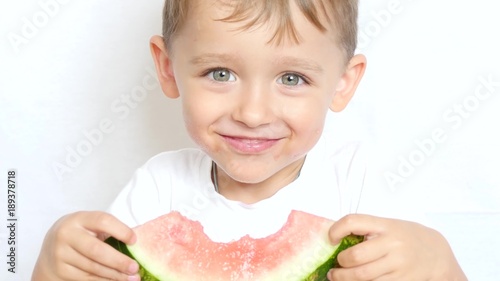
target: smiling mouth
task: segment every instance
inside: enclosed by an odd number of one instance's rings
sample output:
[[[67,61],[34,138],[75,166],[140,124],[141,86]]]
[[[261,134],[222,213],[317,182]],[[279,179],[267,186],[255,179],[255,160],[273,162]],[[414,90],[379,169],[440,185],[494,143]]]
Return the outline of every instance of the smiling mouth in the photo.
[[[224,139],[229,146],[240,153],[249,154],[261,153],[269,149],[275,145],[280,139],[251,138],[235,136],[230,136],[222,135]]]

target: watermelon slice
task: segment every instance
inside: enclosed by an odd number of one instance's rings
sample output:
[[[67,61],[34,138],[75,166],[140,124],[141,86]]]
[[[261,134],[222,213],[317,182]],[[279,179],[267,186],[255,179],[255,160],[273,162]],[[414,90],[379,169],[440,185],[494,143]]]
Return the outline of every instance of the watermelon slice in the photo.
[[[227,243],[213,242],[203,231],[203,227],[199,222],[191,220],[174,211],[165,215],[139,226],[134,229],[138,239],[134,245],[128,246],[110,236],[106,242],[122,252],[135,259],[140,265],[140,274],[143,281],[184,281],[191,280],[224,281],[241,280],[278,281],[327,280],[326,276],[329,269],[338,266],[336,257],[339,252],[362,241],[364,237],[352,235],[345,237],[339,245],[331,245],[328,236],[328,231],[333,222],[327,219],[310,214],[298,211],[291,212],[286,223],[278,232],[263,238],[254,239],[247,235],[236,241]]]

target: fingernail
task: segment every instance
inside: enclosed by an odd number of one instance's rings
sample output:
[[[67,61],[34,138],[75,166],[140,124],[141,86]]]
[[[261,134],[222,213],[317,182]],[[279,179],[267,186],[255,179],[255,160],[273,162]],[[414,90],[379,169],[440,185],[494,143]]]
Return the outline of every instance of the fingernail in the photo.
[[[134,262],[130,264],[128,269],[128,273],[132,274],[136,274],[137,273],[139,269],[139,265],[135,262]]]
[[[328,281],[329,280],[333,280],[332,277],[332,270],[329,270],[327,274]]]
[[[129,276],[128,279],[128,281],[141,281],[140,276],[136,275],[132,275],[134,276]]]
[[[137,237],[134,232],[130,240],[130,245],[131,245],[135,244],[137,240]]]

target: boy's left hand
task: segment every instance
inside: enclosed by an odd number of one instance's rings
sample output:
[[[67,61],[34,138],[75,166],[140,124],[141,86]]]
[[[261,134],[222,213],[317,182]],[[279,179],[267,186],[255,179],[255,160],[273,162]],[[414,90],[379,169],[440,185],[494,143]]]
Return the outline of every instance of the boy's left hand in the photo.
[[[446,240],[439,232],[416,223],[406,221],[376,217],[367,215],[352,214],[344,217],[332,225],[329,235],[332,243],[336,244],[340,242],[341,238],[351,233],[365,236],[364,242],[345,250],[338,255],[338,260],[342,268],[331,269],[328,275],[329,280],[340,281],[344,280],[353,281],[369,280],[373,281],[404,280],[435,280],[444,281],[449,280],[458,281],[467,280]]]

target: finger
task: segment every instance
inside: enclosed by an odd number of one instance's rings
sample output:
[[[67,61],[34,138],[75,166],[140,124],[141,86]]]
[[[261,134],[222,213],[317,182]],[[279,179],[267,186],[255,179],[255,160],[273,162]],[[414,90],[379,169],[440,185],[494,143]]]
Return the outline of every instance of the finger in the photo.
[[[329,231],[329,235],[330,239],[333,244],[338,244],[342,238],[350,234],[362,235],[368,238],[373,238],[376,234],[383,233],[386,228],[387,219],[386,219],[368,215],[356,214],[351,214],[343,217],[333,224]]]
[[[113,237],[129,245],[134,244],[136,240],[136,236],[132,229],[112,215],[104,212],[88,212],[88,214],[84,216],[83,222],[83,226],[88,230],[93,233],[103,233]],[[103,239],[104,241],[104,237],[99,237]]]
[[[132,276],[116,277],[110,278],[101,276],[97,276],[84,271],[79,268],[75,267],[70,267],[68,271],[68,273],[72,276],[77,276],[76,278],[66,279],[63,280],[66,281],[79,281],[83,280],[94,281],[141,281],[140,276]]]
[[[84,235],[76,235],[70,243],[75,251],[81,256],[88,258],[92,262],[125,274],[131,275],[137,273],[139,267],[136,261],[115,249],[94,236]],[[91,268],[86,267],[82,270],[92,270],[92,272],[97,275],[101,271],[96,271]],[[103,267],[99,267],[96,269],[100,269]],[[93,264],[89,265],[93,267]]]
[[[382,258],[370,263],[355,267],[349,268],[337,268],[331,269],[328,273],[328,279],[338,281],[380,281],[397,280],[401,279],[393,279],[392,275],[393,271],[393,265],[388,257],[384,256]]]
[[[134,280],[139,281],[140,278],[136,271],[132,274],[128,274],[109,267],[99,263],[89,258],[84,256],[79,252],[74,249],[72,249],[67,252],[67,258],[72,261],[72,264],[67,268],[75,273],[71,276],[82,276],[87,275],[90,279],[76,279],[79,280],[115,280],[119,281]]]
[[[340,253],[337,258],[340,265],[345,268],[355,267],[363,265],[372,262],[381,258],[388,254],[387,244],[387,240],[386,236],[379,236],[376,238],[367,240],[362,243],[356,245],[345,250]]]

